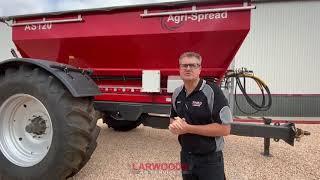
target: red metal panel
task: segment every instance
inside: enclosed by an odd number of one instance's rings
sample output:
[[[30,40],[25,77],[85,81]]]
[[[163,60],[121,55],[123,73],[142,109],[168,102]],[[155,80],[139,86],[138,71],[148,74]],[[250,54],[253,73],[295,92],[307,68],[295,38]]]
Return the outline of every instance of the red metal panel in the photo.
[[[95,97],[95,100],[100,101],[106,101],[125,102],[132,102],[147,103],[166,104],[170,104],[170,101],[167,101],[170,99],[171,101],[171,97],[170,95],[166,95],[140,94],[127,94],[111,93],[107,93],[109,94],[105,94],[98,96]]]
[[[141,69],[160,69],[163,76],[178,74],[177,67],[178,63],[177,60],[180,54],[186,51],[195,51],[200,53],[204,57],[202,76],[210,76],[221,77],[224,73],[248,32],[250,25],[250,10],[243,11],[225,12],[217,14],[220,18],[216,18],[210,19],[210,14],[201,14],[208,19],[200,19],[192,20],[196,16],[190,15],[186,17],[183,15],[145,18],[140,17],[144,9],[132,9],[134,10],[123,11],[98,12],[82,13],[84,22],[77,22],[35,26],[19,26],[13,28],[13,40],[24,57],[53,60],[74,65],[80,67],[97,69],[98,75],[128,75],[141,76]],[[196,7],[200,9],[242,6],[242,3],[230,3],[228,4],[215,4]],[[51,17],[47,17],[47,20],[70,18],[76,18],[77,14],[72,15],[63,15]],[[161,9],[163,11],[169,11],[191,9],[191,5],[186,7],[175,7],[168,9]],[[21,19],[16,22],[23,22],[36,20],[40,20],[41,16],[36,18]],[[160,9],[152,9],[152,12],[158,12]],[[179,18],[181,22],[175,23]],[[216,17],[213,13],[212,17]]]
[[[190,51],[199,52],[203,58],[201,75],[207,77],[222,77],[230,64],[235,54],[245,38],[250,28],[250,10],[240,11],[231,11],[216,13],[209,13],[142,18],[140,14],[144,13],[144,8],[129,9],[108,11],[82,12],[83,22],[75,22],[52,24],[17,26],[13,28],[13,40],[23,57],[51,60],[69,64],[79,67],[94,69],[95,77],[107,78],[103,80],[96,78],[103,95],[96,97],[96,100],[107,101],[153,103],[170,104],[170,96],[166,91],[150,94],[140,92],[141,80],[137,79],[131,80],[109,80],[110,76],[142,77],[142,70],[153,69],[161,71],[161,88],[166,89],[167,75],[179,75],[178,66],[178,58],[183,52]],[[238,3],[216,4],[212,3],[200,5],[196,3],[198,9],[233,7],[243,6],[242,2]],[[190,10],[191,6],[185,6],[148,9],[148,12],[158,12]],[[48,16],[46,20],[57,20],[77,18],[79,14],[75,14]],[[43,17],[28,17],[30,18],[15,19],[17,23],[36,21],[42,20]]]

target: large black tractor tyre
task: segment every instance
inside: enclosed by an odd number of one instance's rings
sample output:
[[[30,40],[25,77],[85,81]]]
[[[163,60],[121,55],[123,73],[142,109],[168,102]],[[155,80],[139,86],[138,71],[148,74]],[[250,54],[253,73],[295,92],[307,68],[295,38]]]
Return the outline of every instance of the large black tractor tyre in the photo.
[[[97,120],[93,106],[92,97],[80,98],[73,97],[60,81],[50,74],[45,71],[30,65],[18,65],[0,69],[0,150],[0,179],[17,180],[55,180],[66,179],[76,174],[89,160],[97,145],[96,140],[98,136],[100,129],[96,124]]]
[[[116,131],[120,131],[124,132],[132,130],[138,127],[143,121],[143,117],[141,117],[137,120],[136,121],[122,120],[118,120],[114,117],[117,115],[109,114],[104,114],[102,118],[104,123],[106,123],[107,124],[109,128],[113,128]]]

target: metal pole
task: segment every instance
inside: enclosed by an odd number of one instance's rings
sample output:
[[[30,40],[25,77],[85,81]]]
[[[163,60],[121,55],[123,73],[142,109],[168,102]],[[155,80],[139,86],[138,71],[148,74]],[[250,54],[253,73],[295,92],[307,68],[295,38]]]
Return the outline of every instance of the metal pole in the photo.
[[[236,86],[235,88],[235,78],[233,77],[231,78],[230,87],[228,87],[229,91],[229,103],[232,114],[235,115],[235,109],[234,107],[235,103],[235,94],[234,94]],[[235,70],[235,60],[234,58],[230,66],[231,68],[231,70]]]
[[[267,157],[270,157],[271,156],[270,151],[270,138],[264,138],[264,150],[263,155]],[[267,118],[263,118],[264,124],[266,125],[270,125],[272,121],[272,119]]]

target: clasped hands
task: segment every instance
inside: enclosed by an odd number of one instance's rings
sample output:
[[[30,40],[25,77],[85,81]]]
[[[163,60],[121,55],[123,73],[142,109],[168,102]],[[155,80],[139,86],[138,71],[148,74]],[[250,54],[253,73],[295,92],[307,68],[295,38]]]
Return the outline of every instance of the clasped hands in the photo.
[[[190,125],[186,122],[184,118],[176,117],[174,117],[175,120],[169,125],[169,129],[173,134],[177,134],[178,135],[188,133],[188,132]]]

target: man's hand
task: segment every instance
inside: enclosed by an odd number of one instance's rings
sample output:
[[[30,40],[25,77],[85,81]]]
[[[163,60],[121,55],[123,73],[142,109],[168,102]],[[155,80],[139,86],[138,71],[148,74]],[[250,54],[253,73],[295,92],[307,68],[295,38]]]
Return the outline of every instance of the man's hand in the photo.
[[[188,133],[189,127],[190,125],[186,123],[185,119],[183,118],[177,117],[173,118],[175,119],[169,126],[169,130],[174,134],[179,134],[177,135]]]

